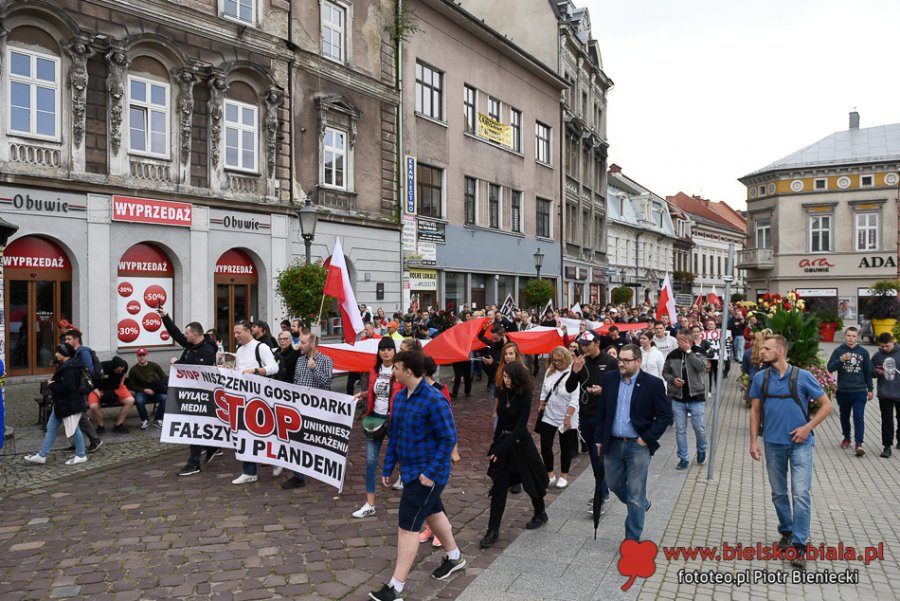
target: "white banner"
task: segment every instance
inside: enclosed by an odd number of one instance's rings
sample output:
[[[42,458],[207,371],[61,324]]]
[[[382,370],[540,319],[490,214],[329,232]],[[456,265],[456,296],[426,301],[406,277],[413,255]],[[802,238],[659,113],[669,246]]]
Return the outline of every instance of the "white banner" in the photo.
[[[346,462],[356,401],[347,395],[285,383],[259,376],[242,374],[233,370],[208,366],[173,365],[170,371],[166,408],[161,439],[163,443],[193,444],[234,449],[238,460],[280,466],[316,479],[342,490],[345,479]]]

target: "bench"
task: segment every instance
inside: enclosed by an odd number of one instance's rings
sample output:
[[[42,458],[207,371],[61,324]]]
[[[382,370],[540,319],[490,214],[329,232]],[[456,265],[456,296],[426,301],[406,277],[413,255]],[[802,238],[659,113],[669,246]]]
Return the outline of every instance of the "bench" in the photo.
[[[38,407],[38,418],[37,425],[41,426],[41,430],[46,432],[47,425],[52,407],[52,393],[50,389],[50,385],[45,381],[41,381],[39,396],[33,398]]]

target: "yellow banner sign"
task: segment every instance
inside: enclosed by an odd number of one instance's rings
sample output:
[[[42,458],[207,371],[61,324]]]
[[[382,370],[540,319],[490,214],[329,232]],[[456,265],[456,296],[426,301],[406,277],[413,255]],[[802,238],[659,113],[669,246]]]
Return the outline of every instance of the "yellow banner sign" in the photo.
[[[512,131],[510,125],[503,124],[482,113],[478,113],[478,129],[477,134],[482,137],[507,147],[512,147]]]
[[[410,289],[415,290],[437,290],[437,270],[415,269],[409,268],[409,277]]]

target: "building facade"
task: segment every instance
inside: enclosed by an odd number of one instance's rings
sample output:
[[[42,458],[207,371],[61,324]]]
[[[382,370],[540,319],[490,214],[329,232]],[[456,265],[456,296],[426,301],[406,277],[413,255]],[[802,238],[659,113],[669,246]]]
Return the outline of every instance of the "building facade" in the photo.
[[[460,6],[448,0],[414,0],[404,5],[415,18],[416,31],[402,46],[402,116],[404,176],[402,200],[404,228],[403,243],[410,303],[422,307],[466,304],[474,308],[503,303],[509,294],[522,305],[521,290],[536,275],[534,255],[538,250],[545,256],[541,275],[558,287],[560,272],[560,154],[560,92],[567,84],[556,73]]]
[[[620,166],[614,164],[609,169],[608,206],[608,246],[609,270],[607,276],[611,288],[624,286],[635,289],[633,298],[635,305],[645,300],[655,303],[665,275],[673,266],[676,235],[668,204],[664,199],[625,175]],[[607,295],[602,302],[610,301]]]
[[[355,281],[366,270],[389,285],[384,301],[399,307],[399,260],[386,249],[399,246],[394,152],[385,150],[383,133],[395,127],[398,98],[393,90],[392,41],[382,22],[394,13],[379,2],[286,2],[282,0],[216,0],[24,1],[0,2],[0,99],[0,214],[19,227],[4,256],[7,369],[13,377],[47,373],[61,317],[85,331],[86,341],[103,357],[145,346],[162,361],[175,350],[153,309],[161,302],[179,324],[193,319],[214,330],[229,347],[231,327],[239,319],[260,318],[276,323],[285,314],[273,285],[278,273],[303,251],[295,210],[308,194],[322,212],[314,247],[317,258],[329,255],[335,235],[343,235]],[[360,302],[374,302],[373,291],[361,285]]]
[[[811,302],[835,308],[842,299],[855,314],[864,308],[869,287],[875,280],[898,277],[898,193],[900,161],[900,124],[866,128],[859,128],[859,114],[853,112],[847,130],[838,132],[740,179],[748,188],[747,200],[750,226],[748,249],[740,256],[740,265],[747,270],[750,297],[769,292],[784,293],[795,288]]]

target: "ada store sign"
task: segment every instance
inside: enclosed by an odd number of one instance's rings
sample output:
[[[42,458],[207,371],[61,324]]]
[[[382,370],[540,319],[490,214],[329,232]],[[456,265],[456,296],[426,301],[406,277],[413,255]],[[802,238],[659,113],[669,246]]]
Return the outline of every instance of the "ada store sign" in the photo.
[[[218,367],[177,365],[170,370],[166,409],[160,441],[165,443],[192,444],[234,449],[238,460],[279,466],[301,473],[342,490],[346,474],[346,465],[356,400],[347,395],[285,383],[259,376],[243,374],[233,370]]]

